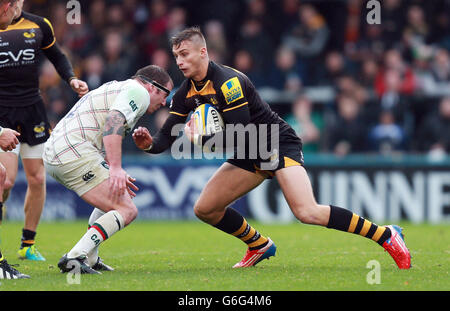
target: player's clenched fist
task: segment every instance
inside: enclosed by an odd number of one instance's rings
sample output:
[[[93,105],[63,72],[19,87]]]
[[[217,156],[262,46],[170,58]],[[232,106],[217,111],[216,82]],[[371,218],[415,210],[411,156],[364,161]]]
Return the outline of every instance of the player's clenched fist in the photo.
[[[77,79],[73,79],[71,80],[70,81],[70,85],[73,90],[81,97],[88,93],[89,91],[89,89],[87,83],[81,80]]]
[[[143,127],[139,127],[134,130],[134,131],[132,135],[134,141],[136,145],[139,149],[144,150],[149,149],[153,142],[153,138],[147,128]]]
[[[0,131],[0,148],[4,151],[10,151],[16,148],[16,145],[20,143],[17,137],[21,134],[14,130],[7,128],[1,128]]]

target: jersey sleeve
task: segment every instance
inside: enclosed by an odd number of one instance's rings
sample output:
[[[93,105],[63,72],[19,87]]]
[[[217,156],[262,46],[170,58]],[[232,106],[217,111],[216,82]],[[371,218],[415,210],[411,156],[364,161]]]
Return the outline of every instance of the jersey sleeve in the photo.
[[[248,102],[244,92],[245,88],[245,81],[237,75],[230,78],[221,84],[220,89],[223,96],[225,105],[222,108],[222,112],[225,112],[233,110],[248,104]]]
[[[187,93],[186,81],[184,81],[182,85],[181,85],[179,89],[173,96],[169,106],[170,111],[168,112],[171,114],[183,117],[187,117],[191,111],[191,109],[185,105],[185,100]]]
[[[69,60],[65,54],[61,50],[57,43],[56,43],[46,49],[43,49],[43,53],[54,66],[61,78],[68,83],[70,83],[70,80],[75,77],[72,66]]]
[[[114,102],[109,109],[116,110],[120,112],[125,116],[129,129],[133,128],[139,119],[139,118],[143,116],[148,108],[151,99],[146,89],[139,85],[132,83],[131,85],[120,92],[117,96]]]
[[[40,21],[39,25],[42,31],[43,35],[42,43],[41,45],[41,49],[45,50],[53,46],[56,42],[56,38],[55,36],[53,27],[51,23],[47,18],[43,18],[42,21]]]

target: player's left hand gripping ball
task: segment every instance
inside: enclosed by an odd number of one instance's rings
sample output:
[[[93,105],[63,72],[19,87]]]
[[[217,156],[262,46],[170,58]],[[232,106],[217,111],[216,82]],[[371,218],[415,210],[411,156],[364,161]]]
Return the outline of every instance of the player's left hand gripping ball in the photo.
[[[184,132],[186,136],[191,142],[195,143],[194,139],[197,133],[198,136],[198,132],[195,126],[195,122],[193,118],[191,116],[191,118],[186,124],[184,130]]]

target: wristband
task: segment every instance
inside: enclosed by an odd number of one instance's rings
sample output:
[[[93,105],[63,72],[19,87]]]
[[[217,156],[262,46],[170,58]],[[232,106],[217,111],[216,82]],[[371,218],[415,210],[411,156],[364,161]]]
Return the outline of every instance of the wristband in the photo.
[[[153,143],[151,143],[149,147],[143,150],[147,152],[150,151],[153,146]]]

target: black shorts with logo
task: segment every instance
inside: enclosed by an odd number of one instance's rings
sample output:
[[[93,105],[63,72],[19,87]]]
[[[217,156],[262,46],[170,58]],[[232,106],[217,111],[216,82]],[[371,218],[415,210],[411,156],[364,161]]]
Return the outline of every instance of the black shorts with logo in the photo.
[[[269,179],[272,178],[277,170],[287,167],[299,165],[303,166],[304,162],[303,156],[301,139],[297,136],[293,130],[290,130],[280,135],[279,150],[273,149],[272,156],[268,159],[257,158],[255,159],[250,158],[242,159],[238,159],[235,154],[234,158],[227,159],[227,162],[238,167],[265,177]]]
[[[26,143],[32,146],[44,143],[49,138],[51,130],[50,127],[45,109],[44,103],[42,99],[38,99],[37,102],[32,105],[23,107],[0,107],[0,126],[14,129],[20,133],[19,140],[21,142]]]

